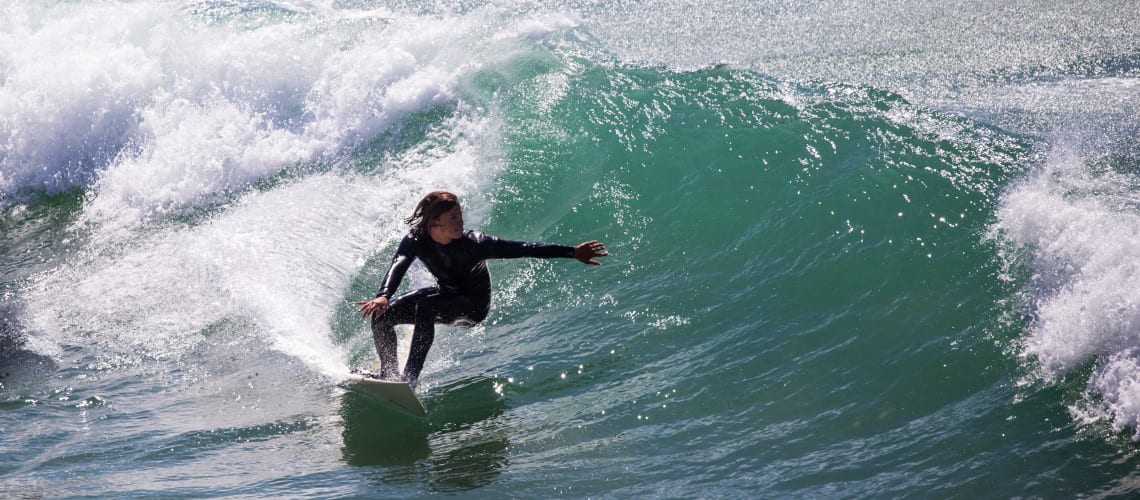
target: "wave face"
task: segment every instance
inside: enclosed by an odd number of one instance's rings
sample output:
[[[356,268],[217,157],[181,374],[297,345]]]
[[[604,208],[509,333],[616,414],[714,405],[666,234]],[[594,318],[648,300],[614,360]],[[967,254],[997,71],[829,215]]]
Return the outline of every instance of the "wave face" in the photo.
[[[15,2],[0,8],[0,151],[0,454],[0,486],[32,495],[186,496],[416,496],[439,492],[497,496],[1037,496],[1134,493],[1132,460],[1140,421],[1140,303],[1129,285],[1136,281],[1138,81],[1133,9],[1078,3],[1046,12],[1028,4],[983,4],[966,13],[928,5],[852,7],[851,2],[751,2],[696,9],[680,2],[438,3],[349,1]],[[495,295],[491,315],[474,329],[440,327],[419,392],[430,414],[424,422],[406,422],[335,384],[352,368],[375,362],[370,333],[351,302],[372,296],[413,206],[427,191],[443,188],[461,195],[468,226],[510,239],[571,243],[601,239],[612,253],[598,269],[567,260],[492,261]],[[431,276],[414,267],[408,286],[429,285]],[[978,31],[977,17],[1009,28]],[[1055,33],[1082,32],[1082,44]]]

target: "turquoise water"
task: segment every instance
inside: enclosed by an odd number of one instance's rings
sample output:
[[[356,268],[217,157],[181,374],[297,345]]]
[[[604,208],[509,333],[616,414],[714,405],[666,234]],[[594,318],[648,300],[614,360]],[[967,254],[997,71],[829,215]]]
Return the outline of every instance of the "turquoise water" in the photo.
[[[449,3],[347,2],[18,2],[0,9],[0,190],[0,487],[23,497],[412,497],[442,492],[474,497],[1051,497],[1135,495],[1140,398],[1140,293],[1134,291],[1140,227],[1136,15],[1128,4],[980,3],[954,8],[912,2],[893,7],[832,2],[719,4],[695,9],[684,2]],[[373,294],[415,201],[437,187],[460,194],[469,226],[507,238],[572,243],[598,238],[612,253],[599,268],[560,259],[491,262],[496,289],[492,314],[475,329],[441,328],[418,390],[430,415],[424,422],[402,417],[335,385],[350,368],[374,363],[370,334],[351,303]],[[432,280],[417,268],[406,281],[416,287]]]

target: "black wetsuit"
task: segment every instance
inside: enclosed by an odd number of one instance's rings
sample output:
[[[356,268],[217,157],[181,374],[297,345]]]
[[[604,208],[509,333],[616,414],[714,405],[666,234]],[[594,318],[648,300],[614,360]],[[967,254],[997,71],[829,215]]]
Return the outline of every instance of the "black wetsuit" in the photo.
[[[388,379],[398,378],[395,324],[414,324],[414,331],[411,348],[403,376],[411,381],[418,378],[434,339],[434,323],[441,323],[456,326],[474,326],[488,315],[491,298],[491,281],[485,260],[495,258],[535,257],[540,258],[573,257],[573,246],[503,240],[467,229],[462,237],[446,245],[439,244],[426,235],[407,234],[401,241],[376,296],[389,296],[389,307],[383,315],[373,315],[372,329],[375,346],[381,362],[381,377]],[[414,259],[419,259],[437,280],[438,286],[419,289],[392,298]]]

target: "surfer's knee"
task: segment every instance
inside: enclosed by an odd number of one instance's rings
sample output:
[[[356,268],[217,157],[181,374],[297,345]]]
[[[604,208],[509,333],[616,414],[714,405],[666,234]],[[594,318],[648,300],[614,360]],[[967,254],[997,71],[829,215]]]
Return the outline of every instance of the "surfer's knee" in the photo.
[[[435,300],[431,298],[427,298],[418,302],[416,306],[415,316],[417,324],[427,321],[434,321],[435,313],[436,309],[437,309]]]

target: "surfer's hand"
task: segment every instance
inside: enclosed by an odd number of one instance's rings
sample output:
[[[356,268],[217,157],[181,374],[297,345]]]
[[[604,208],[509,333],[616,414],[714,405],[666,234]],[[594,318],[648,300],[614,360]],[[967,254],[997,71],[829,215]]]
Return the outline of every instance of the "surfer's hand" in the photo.
[[[362,317],[367,317],[370,315],[374,315],[378,316],[383,314],[389,306],[388,297],[382,296],[369,301],[359,301],[354,303],[359,306],[358,311],[363,313]]]
[[[609,255],[603,244],[595,240],[591,240],[580,244],[574,248],[573,257],[585,264],[594,265],[602,264],[594,258],[597,257],[603,257]]]

